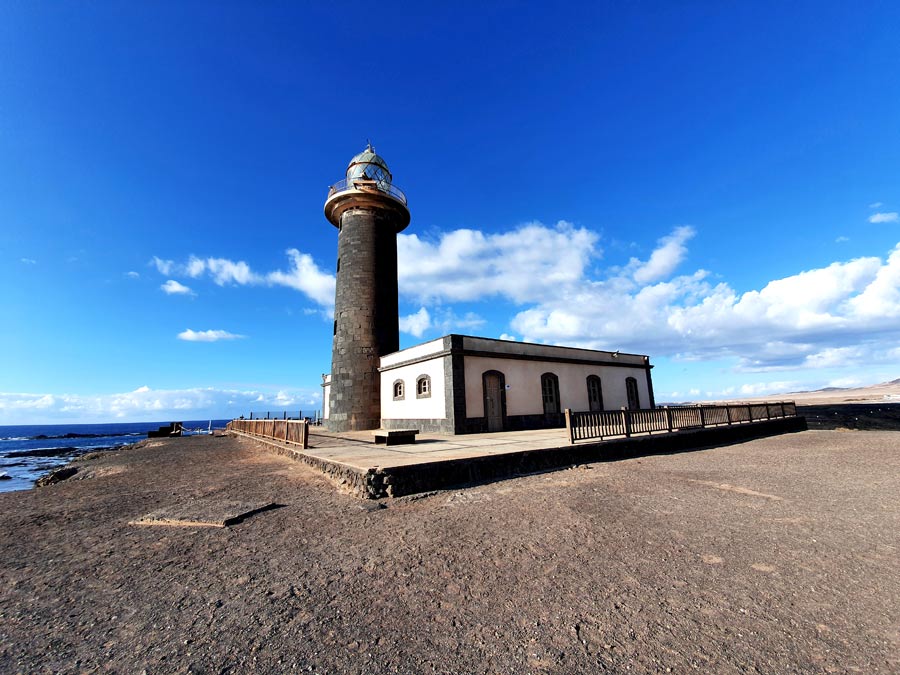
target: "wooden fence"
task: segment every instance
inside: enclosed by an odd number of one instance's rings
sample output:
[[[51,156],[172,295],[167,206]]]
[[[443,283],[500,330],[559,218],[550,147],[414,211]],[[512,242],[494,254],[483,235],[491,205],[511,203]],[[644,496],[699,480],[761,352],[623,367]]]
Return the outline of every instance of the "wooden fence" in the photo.
[[[794,401],[784,402],[725,405],[691,406],[633,410],[584,412],[565,411],[566,425],[570,444],[579,440],[600,439],[615,437],[629,437],[636,434],[648,434],[718,426],[749,423],[796,416],[796,407]]]
[[[309,423],[305,420],[294,420],[260,419],[250,420],[233,420],[226,425],[226,430],[237,431],[250,435],[299,445],[305,449],[309,447]]]

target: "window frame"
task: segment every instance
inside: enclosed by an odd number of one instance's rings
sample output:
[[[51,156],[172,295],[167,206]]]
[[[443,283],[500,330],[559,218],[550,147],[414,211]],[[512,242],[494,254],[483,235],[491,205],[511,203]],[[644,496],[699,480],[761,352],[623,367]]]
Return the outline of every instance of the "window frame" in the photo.
[[[422,374],[416,378],[416,399],[430,398],[432,394],[432,384],[430,375],[426,374]]]
[[[393,382],[392,388],[393,400],[396,401],[405,400],[405,384],[403,379],[398,379]]]

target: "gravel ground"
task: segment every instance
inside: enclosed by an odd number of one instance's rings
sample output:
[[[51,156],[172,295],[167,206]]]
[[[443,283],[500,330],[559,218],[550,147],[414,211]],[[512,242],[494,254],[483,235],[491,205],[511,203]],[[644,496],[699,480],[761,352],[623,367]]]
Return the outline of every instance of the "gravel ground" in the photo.
[[[808,431],[696,452],[594,464],[425,496],[372,503],[342,495],[315,471],[235,438],[199,437],[154,441],[79,463],[77,476],[51,487],[0,495],[0,672],[248,673],[297,671],[319,673],[530,673],[662,672],[747,673],[900,673],[900,432]],[[224,529],[134,526],[129,520],[188,500],[273,501],[283,506]]]

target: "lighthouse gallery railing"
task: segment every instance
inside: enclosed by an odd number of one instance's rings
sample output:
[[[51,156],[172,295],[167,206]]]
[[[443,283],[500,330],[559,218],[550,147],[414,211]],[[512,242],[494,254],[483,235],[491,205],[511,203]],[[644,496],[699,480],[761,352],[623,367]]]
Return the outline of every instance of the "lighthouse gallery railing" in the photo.
[[[384,181],[369,180],[357,178],[343,179],[330,186],[328,194],[328,199],[337,194],[353,190],[368,191],[378,191],[386,194],[406,205],[407,199],[404,192],[391,183]]]

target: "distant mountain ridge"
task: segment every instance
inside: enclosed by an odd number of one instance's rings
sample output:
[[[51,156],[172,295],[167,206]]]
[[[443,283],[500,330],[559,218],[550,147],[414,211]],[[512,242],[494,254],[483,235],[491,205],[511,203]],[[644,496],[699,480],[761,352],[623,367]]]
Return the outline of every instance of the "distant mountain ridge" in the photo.
[[[900,403],[900,378],[875,384],[856,387],[826,387],[818,390],[775,393],[764,396],[757,396],[726,399],[730,401],[762,401],[793,400],[799,404],[852,403],[872,403],[877,402]]]

